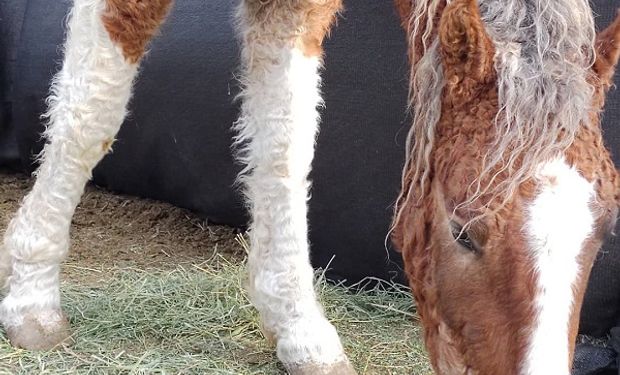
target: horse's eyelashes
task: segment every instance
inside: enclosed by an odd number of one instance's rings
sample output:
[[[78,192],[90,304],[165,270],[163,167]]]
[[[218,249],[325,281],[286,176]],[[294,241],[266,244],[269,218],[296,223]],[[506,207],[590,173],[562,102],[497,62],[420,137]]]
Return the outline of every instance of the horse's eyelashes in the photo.
[[[451,226],[452,234],[454,238],[460,245],[469,250],[477,254],[480,253],[474,242],[470,237],[467,231],[463,229],[463,227],[457,223],[451,221]]]

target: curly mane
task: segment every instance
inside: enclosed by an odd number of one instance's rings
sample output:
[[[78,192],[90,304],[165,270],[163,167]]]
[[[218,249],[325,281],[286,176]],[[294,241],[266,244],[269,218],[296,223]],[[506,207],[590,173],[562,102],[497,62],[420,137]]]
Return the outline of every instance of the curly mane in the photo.
[[[505,204],[517,187],[531,177],[540,163],[558,156],[571,144],[581,123],[587,121],[590,114],[593,89],[590,72],[594,59],[595,26],[588,0],[478,0],[481,14],[488,34],[495,46],[495,68],[497,75],[499,110],[495,122],[497,132],[494,142],[488,145],[482,164],[482,172],[470,187],[469,199],[460,206],[470,205],[485,193]],[[410,107],[413,113],[414,121],[407,138],[406,162],[403,174],[403,189],[398,201],[398,207],[413,195],[417,185],[421,193],[428,182],[436,127],[442,112],[441,104],[444,82],[437,31],[437,19],[443,9],[452,0],[415,0],[409,24],[412,71],[410,79]],[[509,179],[497,178],[500,173],[508,173]]]

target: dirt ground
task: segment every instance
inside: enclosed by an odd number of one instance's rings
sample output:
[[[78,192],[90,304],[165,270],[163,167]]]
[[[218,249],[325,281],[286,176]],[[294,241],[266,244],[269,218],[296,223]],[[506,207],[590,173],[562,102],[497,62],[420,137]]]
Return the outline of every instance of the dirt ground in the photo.
[[[71,229],[71,250],[62,266],[61,287],[63,306],[74,331],[75,345],[41,353],[13,348],[0,331],[0,375],[41,373],[68,374],[85,373],[120,374],[185,373],[274,375],[285,373],[275,356],[274,349],[261,333],[258,315],[249,302],[245,288],[245,261],[244,238],[233,228],[209,225],[194,213],[160,202],[113,194],[89,185],[74,217]],[[333,322],[354,365],[364,375],[405,374],[430,374],[430,368],[422,341],[422,330],[415,322],[415,312],[409,292],[393,286],[366,292],[354,291],[328,284],[319,278],[316,291],[328,317]],[[27,176],[0,170],[0,237],[33,181]]]
[[[200,259],[208,259],[215,253],[234,259],[244,258],[244,250],[236,239],[238,231],[232,228],[221,226],[207,225],[206,221],[189,211],[161,202],[113,194],[97,187],[89,185],[75,213],[71,229],[71,248],[66,262],[67,268],[80,267],[98,270],[133,267],[141,269],[155,268],[160,269],[173,268],[186,263],[200,263]],[[33,181],[27,175],[11,173],[0,169],[0,233],[3,233]],[[75,277],[73,272],[64,272],[64,277]]]

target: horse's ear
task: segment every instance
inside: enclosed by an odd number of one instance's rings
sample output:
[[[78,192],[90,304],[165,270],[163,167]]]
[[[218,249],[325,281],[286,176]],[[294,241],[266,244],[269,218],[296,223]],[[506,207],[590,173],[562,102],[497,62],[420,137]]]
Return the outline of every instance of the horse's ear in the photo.
[[[411,0],[394,0],[394,4],[397,11],[399,15],[401,21],[401,25],[406,31],[408,28],[409,18],[411,14],[412,9],[412,5]]]
[[[606,89],[611,85],[615,69],[616,66],[620,57],[620,9],[614,22],[596,36],[596,58],[594,66],[594,70],[595,72]]]
[[[439,35],[446,83],[452,95],[466,99],[470,99],[480,85],[487,82],[494,77],[494,46],[485,29],[476,0],[454,0],[445,8],[440,22]]]

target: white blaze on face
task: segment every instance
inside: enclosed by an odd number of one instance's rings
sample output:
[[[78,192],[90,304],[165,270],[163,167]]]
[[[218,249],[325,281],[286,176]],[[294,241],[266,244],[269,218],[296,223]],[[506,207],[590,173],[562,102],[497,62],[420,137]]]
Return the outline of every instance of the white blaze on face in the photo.
[[[538,194],[527,211],[526,233],[534,261],[537,278],[537,295],[534,302],[536,312],[533,323],[533,327],[521,373],[525,375],[566,375],[570,373],[568,361],[569,357],[568,334],[570,316],[574,301],[573,287],[580,272],[578,261],[584,242],[593,231],[594,217],[590,205],[595,197],[594,186],[581,176],[577,170],[571,167],[561,158],[541,165],[536,177],[539,184]]]

